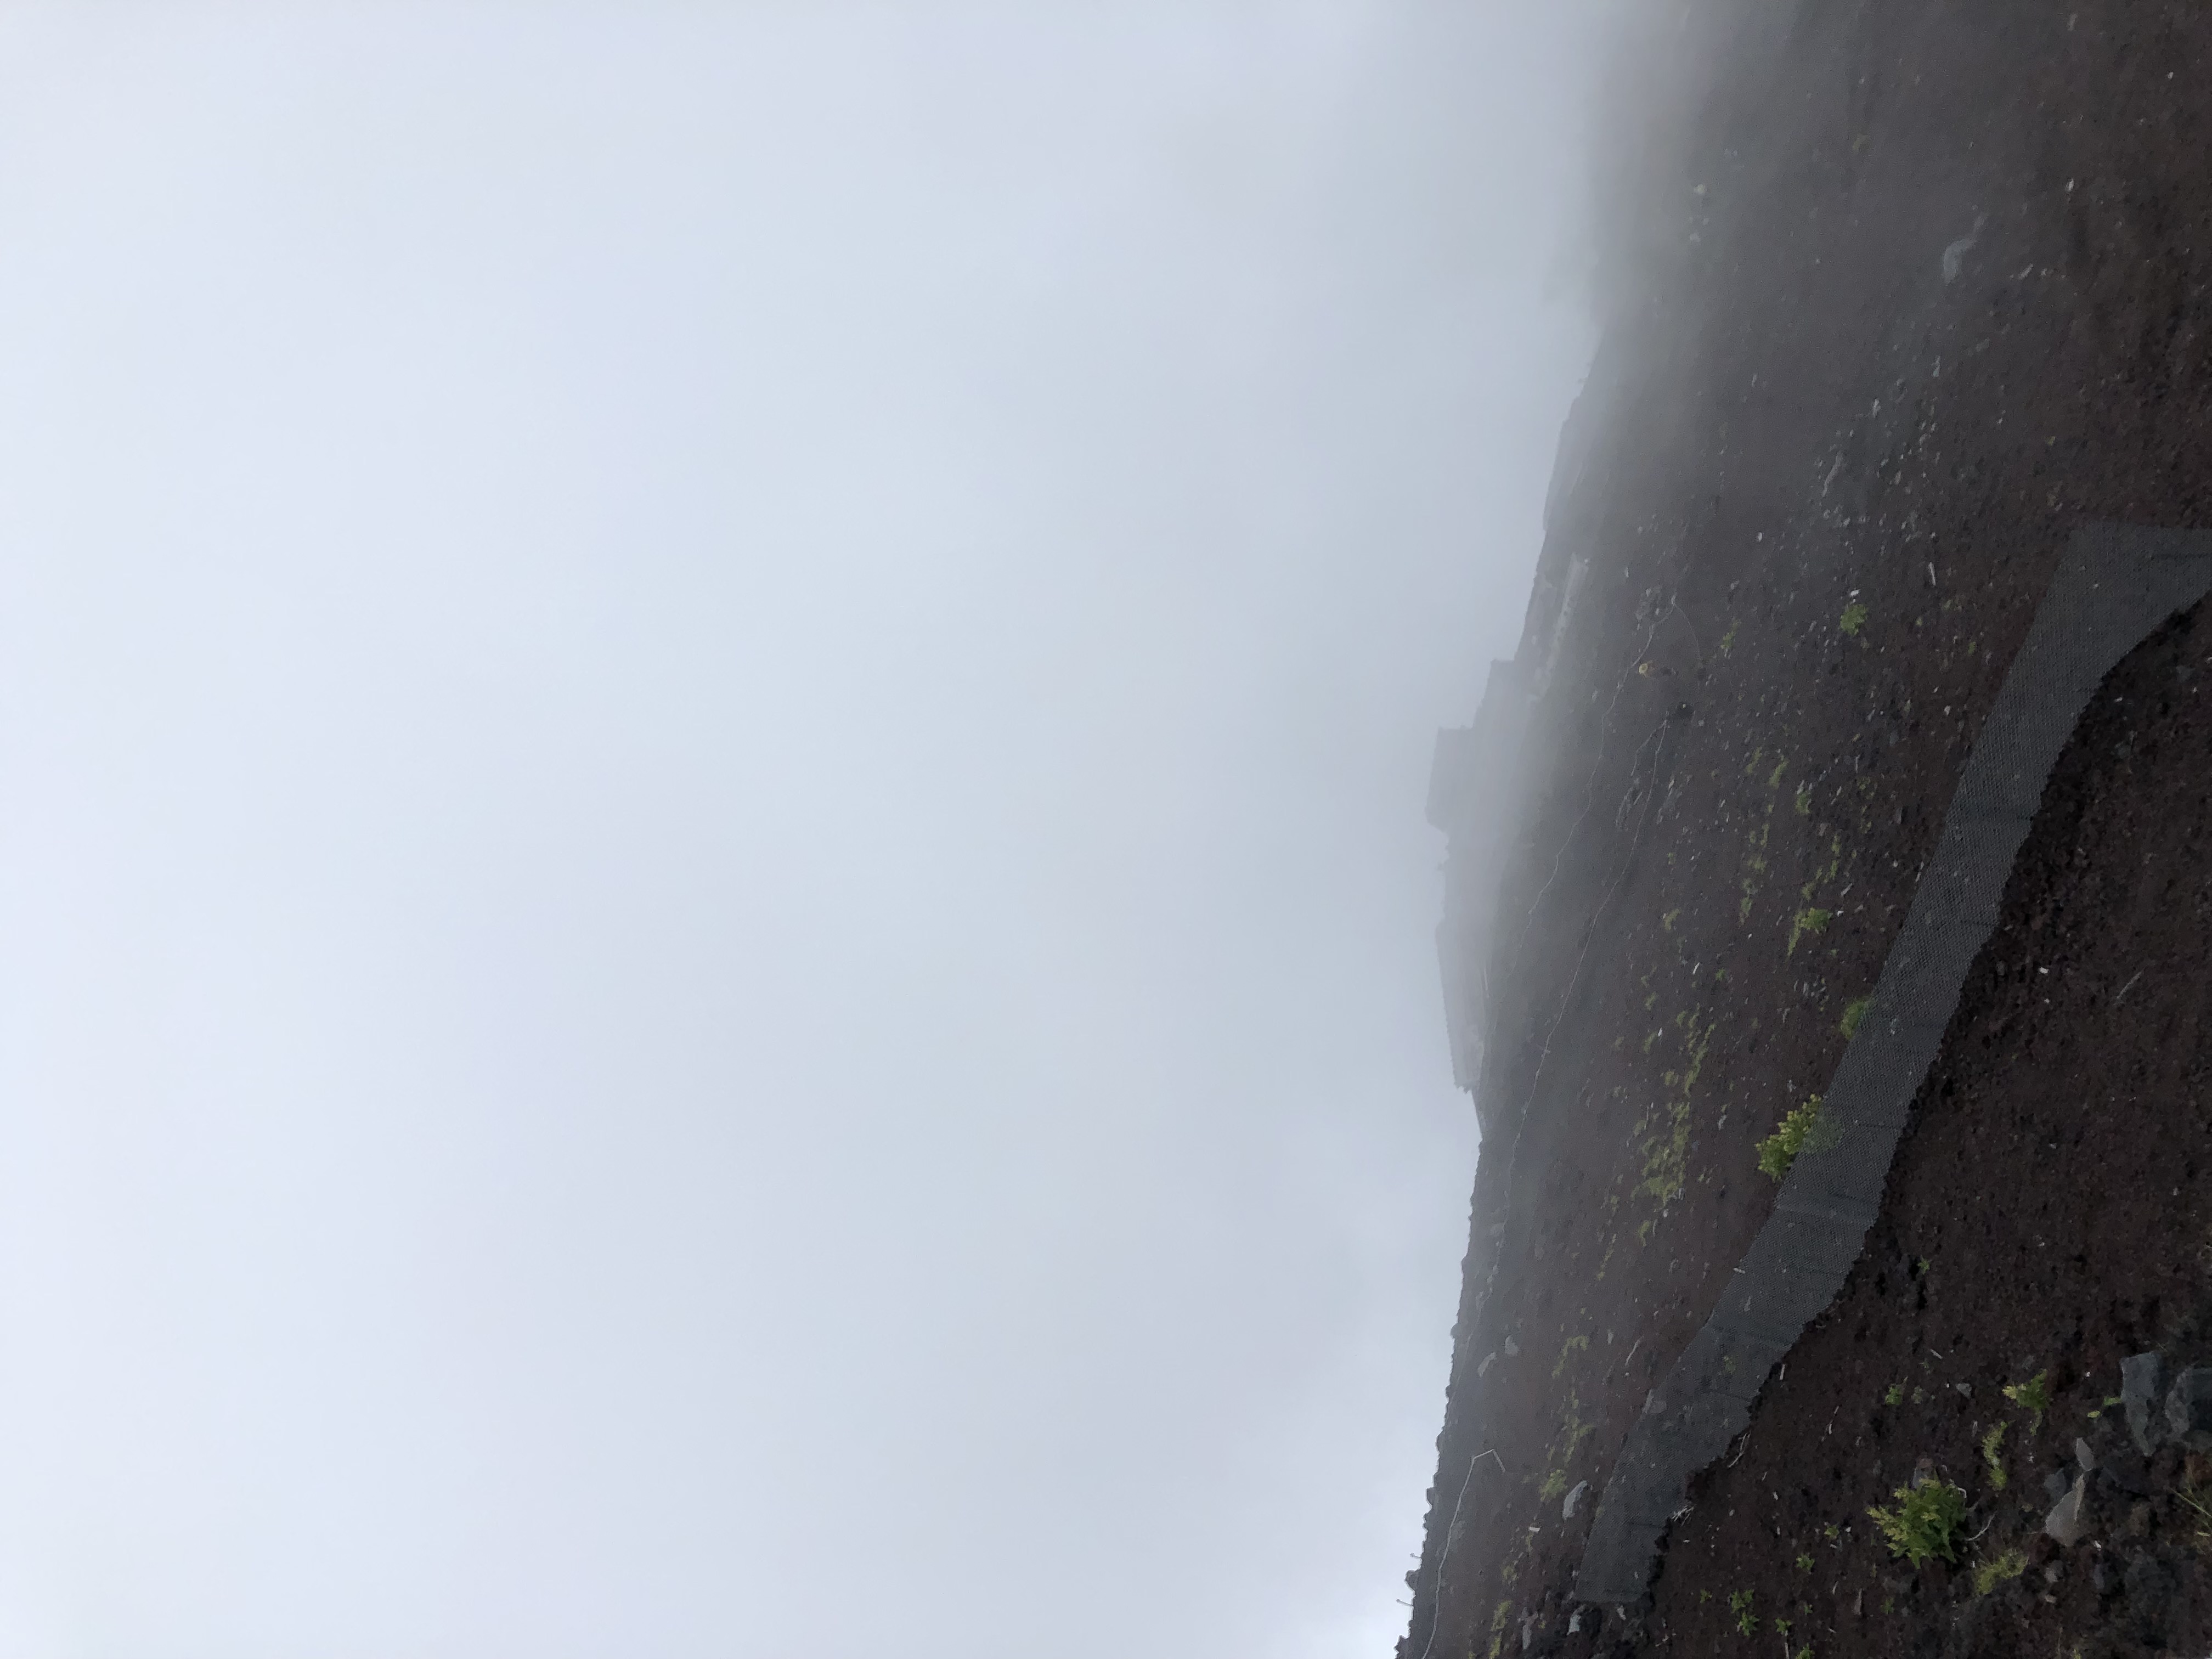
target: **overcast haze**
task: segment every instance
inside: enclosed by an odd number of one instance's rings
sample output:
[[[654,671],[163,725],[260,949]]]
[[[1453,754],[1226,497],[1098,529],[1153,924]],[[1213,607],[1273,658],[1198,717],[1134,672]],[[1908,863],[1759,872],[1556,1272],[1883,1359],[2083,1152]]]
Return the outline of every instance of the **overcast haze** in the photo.
[[[1556,433],[1592,344],[1576,284],[1579,12],[1404,0],[1143,7],[15,6],[0,9],[0,1656],[1283,1659],[1389,1653],[1431,1473],[1474,1148],[1473,1111],[1450,1083],[1432,947],[1441,841],[1420,819],[1430,744],[1518,635]]]

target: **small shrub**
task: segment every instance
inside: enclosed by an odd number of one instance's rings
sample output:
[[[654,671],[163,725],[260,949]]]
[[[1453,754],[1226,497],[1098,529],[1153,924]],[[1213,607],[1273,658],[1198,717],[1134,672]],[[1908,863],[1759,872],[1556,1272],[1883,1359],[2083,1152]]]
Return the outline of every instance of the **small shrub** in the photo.
[[[2005,1397],[2031,1413],[2031,1434],[2039,1430],[2040,1422],[2051,1404],[2051,1397],[2046,1383],[2047,1372],[2039,1372],[2026,1382],[2005,1384],[2002,1391]]]
[[[1784,1180],[1799,1152],[1810,1144],[1817,1152],[1834,1144],[1834,1136],[1824,1132],[1820,1121],[1821,1097],[1816,1095],[1788,1114],[1774,1133],[1759,1143],[1759,1168],[1777,1181]]]
[[[1868,608],[1863,603],[1855,600],[1846,605],[1839,620],[1839,626],[1846,635],[1856,637],[1860,634],[1869,617]]]
[[[1963,1490],[1944,1480],[1929,1480],[1917,1486],[1896,1488],[1897,1509],[1873,1508],[1869,1510],[1893,1554],[1905,1558],[1916,1567],[1935,1554],[1955,1565],[1957,1540],[1965,1520],[1967,1505]]]
[[[2014,1547],[1978,1563],[1973,1568],[1972,1576],[1976,1595],[1986,1595],[1997,1583],[2020,1577],[2027,1567],[2027,1558],[2021,1550]]]
[[[1855,1037],[1873,1000],[1870,994],[1857,999],[1847,1004],[1839,1023],[1840,1030],[1848,1040]]]
[[[1980,1443],[1982,1454],[1989,1470],[1991,1485],[1997,1491],[2005,1491],[2008,1478],[2000,1454],[2000,1448],[2008,1426],[2002,1422],[1993,1425]]]
[[[1796,1559],[1796,1565],[1800,1571],[1810,1572],[1814,1565],[1814,1558],[1808,1553],[1801,1553]]]
[[[1883,1397],[1885,1404],[1893,1407],[1900,1404],[1903,1401],[1905,1384],[1900,1381],[1893,1383],[1886,1392]]]

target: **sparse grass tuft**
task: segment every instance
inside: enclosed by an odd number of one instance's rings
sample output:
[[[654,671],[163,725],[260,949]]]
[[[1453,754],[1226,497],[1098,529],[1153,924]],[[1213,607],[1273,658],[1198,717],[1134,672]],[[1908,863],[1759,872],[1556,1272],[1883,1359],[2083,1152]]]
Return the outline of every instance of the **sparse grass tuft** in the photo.
[[[2051,1397],[2046,1383],[2047,1372],[2039,1372],[2026,1382],[2005,1384],[2002,1391],[2006,1398],[2031,1413],[2030,1433],[2038,1431],[2044,1416],[2051,1405]]]
[[[2021,1577],[2027,1564],[2024,1552],[2014,1547],[1977,1564],[1972,1570],[1972,1576],[1976,1595],[1986,1595],[1997,1583]]]
[[[1834,913],[1830,909],[1815,907],[1808,907],[1797,911],[1793,918],[1784,955],[1790,957],[1805,937],[1822,932],[1832,919]]]
[[[1981,1452],[1988,1468],[1992,1486],[2000,1492],[2007,1488],[2008,1477],[2002,1459],[2000,1449],[2008,1425],[2001,1422],[1993,1425],[1980,1442]]]
[[[1846,635],[1856,637],[1860,634],[1869,617],[1869,610],[1863,603],[1854,600],[1846,606],[1839,620],[1839,627]]]
[[[1848,1040],[1854,1038],[1873,1000],[1872,994],[1868,994],[1846,1004],[1839,1024],[1842,1033]]]

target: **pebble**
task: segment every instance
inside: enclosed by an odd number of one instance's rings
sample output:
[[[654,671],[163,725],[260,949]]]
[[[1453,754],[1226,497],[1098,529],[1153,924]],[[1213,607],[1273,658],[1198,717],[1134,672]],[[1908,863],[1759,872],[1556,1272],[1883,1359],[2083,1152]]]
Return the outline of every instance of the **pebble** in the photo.
[[[1589,1483],[1585,1480],[1576,1486],[1565,1497],[1562,1512],[1562,1519],[1571,1519],[1575,1514],[1583,1498],[1589,1490]]]
[[[2053,1507],[2045,1521],[2043,1530],[2062,1546],[2069,1547],[2080,1541],[2086,1529],[2085,1507],[2087,1478],[2086,1474],[2077,1477],[2069,1491]]]

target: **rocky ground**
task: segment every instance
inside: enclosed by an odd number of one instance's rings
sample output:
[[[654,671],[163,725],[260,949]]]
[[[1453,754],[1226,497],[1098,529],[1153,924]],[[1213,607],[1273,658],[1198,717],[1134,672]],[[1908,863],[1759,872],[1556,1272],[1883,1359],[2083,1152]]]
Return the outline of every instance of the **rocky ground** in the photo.
[[[1444,1431],[1406,1656],[1595,1653],[2202,1653],[2212,1650],[2212,1462],[2166,1437],[2143,1455],[2124,1420],[2120,1361],[2158,1352],[2171,1377],[2212,1358],[2212,1118],[2202,909],[2212,898],[2212,618],[2177,622],[2116,671],[2061,762],[1893,1169],[1884,1210],[1846,1292],[1769,1383],[1745,1440],[1694,1492],[1644,1609],[1577,1610],[1570,1590],[1595,1498],[1646,1392],[1686,1344],[1772,1205],[1758,1145],[1832,1073],[1906,906],[1967,750],[2072,527],[2085,519],[2212,526],[2212,11],[2171,4],[1697,3],[1638,52],[1657,102],[1624,126],[1607,280],[1614,319],[1587,397],[1588,452],[1551,525],[1530,630],[1559,641],[1533,729],[1490,968],[1485,1138]],[[1917,1478],[1955,1485],[1969,1506],[1953,1563],[1893,1558],[1867,1513]],[[2092,1464],[2072,1544],[2042,1530],[2081,1464]]]

